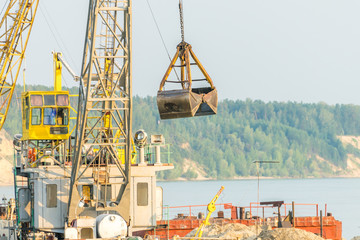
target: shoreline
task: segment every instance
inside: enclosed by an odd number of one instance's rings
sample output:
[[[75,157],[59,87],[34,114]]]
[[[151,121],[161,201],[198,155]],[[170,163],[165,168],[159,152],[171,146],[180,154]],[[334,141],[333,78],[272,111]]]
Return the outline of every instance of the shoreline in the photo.
[[[360,178],[360,176],[338,175],[340,176],[315,177],[266,177],[259,177],[260,180],[281,180],[310,179],[342,179],[347,178],[351,179]],[[255,180],[259,178],[256,176],[251,176],[249,177],[239,177],[223,179],[214,179],[208,178],[210,179],[182,179],[184,178],[167,180],[158,179],[157,182],[179,182],[206,181],[224,181],[243,180]]]
[[[204,178],[198,179],[188,179],[182,178],[167,180],[157,179],[157,182],[186,182],[215,181],[224,181],[245,180],[255,180],[259,178],[256,176],[250,176],[248,177],[238,177],[223,179]],[[306,179],[351,179],[360,178],[360,176],[339,175],[339,176],[318,177],[306,177],[302,178],[294,177],[259,177],[260,180],[285,180]],[[0,187],[10,187],[14,186],[13,184],[5,183],[0,183]]]

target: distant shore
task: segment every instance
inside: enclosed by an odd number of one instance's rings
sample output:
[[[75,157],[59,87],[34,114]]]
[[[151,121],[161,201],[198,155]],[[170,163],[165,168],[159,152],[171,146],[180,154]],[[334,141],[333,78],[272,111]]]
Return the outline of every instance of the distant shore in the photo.
[[[183,178],[171,179],[167,180],[157,179],[157,182],[177,182],[206,181],[222,181],[243,180],[255,180],[259,178],[257,176],[249,176],[247,177],[238,177],[223,179],[207,178],[203,178],[187,179]],[[335,176],[315,177],[267,177],[261,176],[259,177],[260,180],[281,179],[327,179],[334,178],[332,179],[341,178],[360,178],[360,176],[348,175],[337,175],[339,176]],[[5,183],[0,183],[0,187],[8,187],[13,186],[13,184]]]

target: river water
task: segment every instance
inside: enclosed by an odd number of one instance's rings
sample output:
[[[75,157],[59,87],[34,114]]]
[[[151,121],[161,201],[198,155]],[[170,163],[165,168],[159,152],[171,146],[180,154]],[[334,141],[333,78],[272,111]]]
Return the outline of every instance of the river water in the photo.
[[[249,206],[249,202],[256,202],[259,194],[259,201],[275,201],[280,200],[290,203],[293,201],[296,203],[319,203],[319,210],[325,210],[325,204],[327,204],[327,211],[332,213],[336,219],[342,221],[343,227],[343,237],[349,240],[354,236],[360,236],[360,178],[331,178],[327,179],[260,179],[258,188],[258,180],[239,180],[217,181],[200,181],[178,182],[157,182],[163,189],[164,200],[163,205],[178,206],[207,204],[214,196],[221,186],[226,187],[216,203],[231,203],[237,206]],[[7,196],[5,197],[14,196],[12,187],[0,187],[0,197]],[[310,215],[315,215],[315,210],[311,210]],[[299,211],[295,210],[296,213],[306,209],[299,209]]]

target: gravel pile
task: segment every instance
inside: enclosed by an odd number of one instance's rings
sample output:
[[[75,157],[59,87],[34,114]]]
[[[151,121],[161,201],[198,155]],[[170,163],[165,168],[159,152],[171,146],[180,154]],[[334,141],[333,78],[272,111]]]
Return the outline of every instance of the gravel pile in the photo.
[[[247,238],[251,236],[256,236],[255,229],[250,228],[245,225],[236,223],[231,223],[222,226],[214,224],[207,226],[204,227],[202,237],[210,237],[228,239],[235,239],[233,238],[243,239]],[[196,228],[188,234],[187,233],[186,237],[193,237],[195,234],[198,228]]]
[[[279,228],[273,230],[261,232],[259,236],[258,237],[262,240],[290,240],[288,239],[295,240],[323,240],[323,238],[312,233],[300,229],[292,228]],[[245,240],[249,240],[251,239],[247,239]]]
[[[263,240],[322,240],[324,239],[312,233],[302,230],[294,228],[281,228],[272,230],[270,226],[251,226],[249,227],[245,225],[236,223],[232,223],[221,226],[213,224],[204,227],[202,237],[215,238],[229,239],[248,240],[256,240],[254,239]],[[193,237],[198,229],[196,228],[185,237]]]

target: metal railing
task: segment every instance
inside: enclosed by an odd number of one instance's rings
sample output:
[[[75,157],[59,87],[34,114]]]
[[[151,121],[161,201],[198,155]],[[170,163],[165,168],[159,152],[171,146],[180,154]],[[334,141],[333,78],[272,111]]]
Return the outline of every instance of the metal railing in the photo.
[[[197,215],[196,214],[200,212],[205,213],[207,210],[207,204],[203,205],[195,205],[175,206],[167,206],[163,207],[167,212],[167,218],[171,218],[172,219],[180,216],[178,215],[181,214],[185,217],[197,217]],[[227,206],[232,206],[232,204],[230,203],[218,203],[220,204],[215,204],[216,207],[220,207],[217,209],[218,211],[229,210],[224,207]],[[231,216],[230,215],[230,210],[228,211],[229,213],[225,215],[227,217]],[[169,220],[165,218],[164,220]]]
[[[162,217],[165,220],[179,218],[192,218],[197,217],[198,212],[206,213],[207,209],[207,205],[185,205],[183,206],[165,206],[163,209],[167,211],[167,215]],[[266,205],[261,205],[257,202],[250,202],[250,205],[242,207],[244,209],[247,216],[243,219],[263,219],[264,222],[266,218],[276,218],[278,213],[277,207]],[[303,216],[312,216],[319,217],[319,204],[294,203],[294,207],[296,211],[296,217]],[[223,211],[225,218],[231,218],[231,207],[237,207],[237,214],[240,219],[239,206],[234,206],[230,203],[220,203],[215,205],[218,207],[217,211]],[[280,215],[283,217],[288,215],[288,210],[292,211],[293,203],[284,203],[280,208]],[[327,204],[325,204],[325,217],[327,214]]]
[[[150,144],[145,147],[145,157],[146,161],[150,164],[154,164],[156,161],[156,155],[155,148],[160,145],[158,145],[156,144]],[[160,154],[160,158],[162,163],[171,163],[171,157],[170,144],[164,144],[159,146],[161,149]],[[139,162],[139,159],[137,159],[137,162]],[[139,158],[139,156],[136,157]]]

